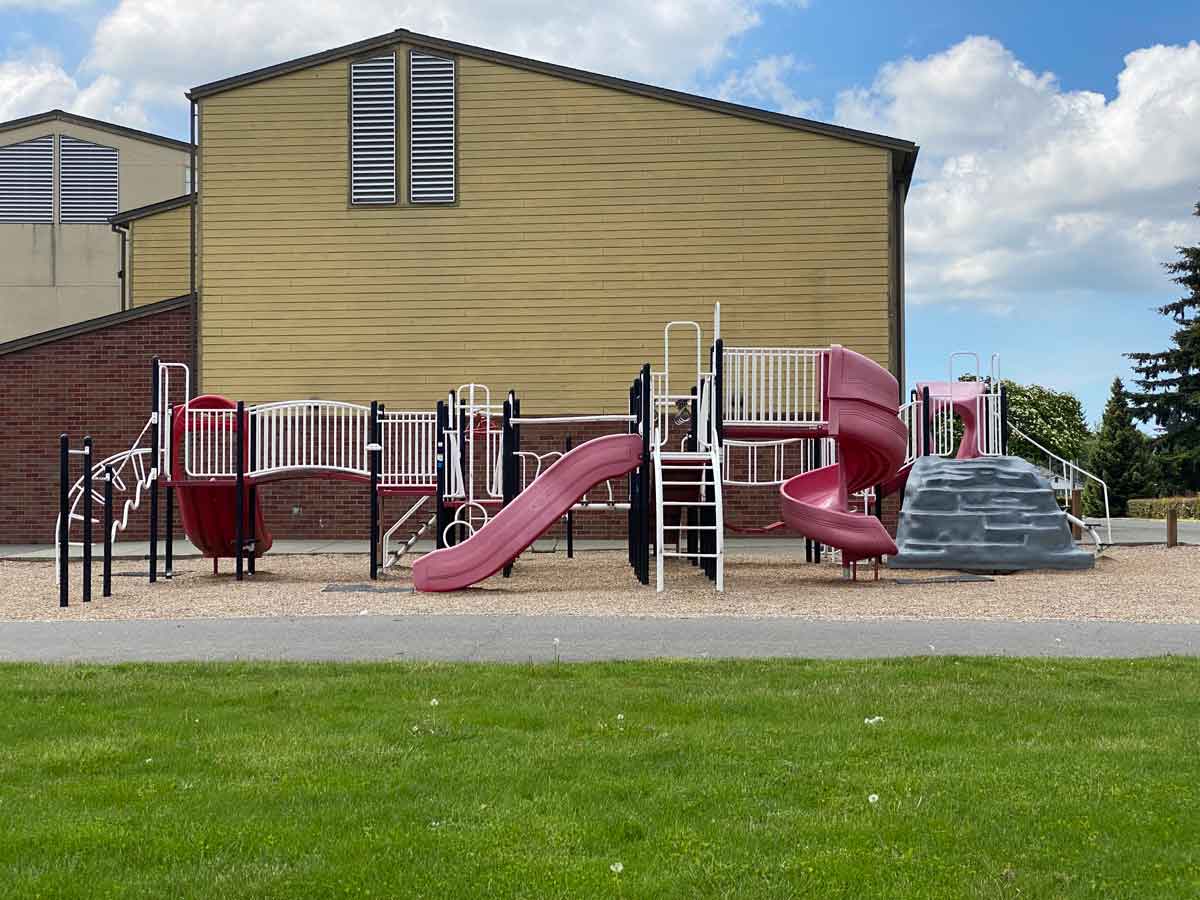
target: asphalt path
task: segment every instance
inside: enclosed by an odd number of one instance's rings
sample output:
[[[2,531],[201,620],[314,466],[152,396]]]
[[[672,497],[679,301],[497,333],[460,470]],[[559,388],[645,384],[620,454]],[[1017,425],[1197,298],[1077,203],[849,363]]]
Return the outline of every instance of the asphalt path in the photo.
[[[1165,655],[1200,655],[1200,625],[1141,624],[1120,622],[911,620],[895,621],[818,621],[784,618],[703,617],[691,618],[546,616],[411,615],[0,623],[0,660],[56,662],[291,660],[317,661],[392,660],[534,662],[669,658],[748,658],[763,657],[868,658],[925,655],[1072,657],[1135,657]]]

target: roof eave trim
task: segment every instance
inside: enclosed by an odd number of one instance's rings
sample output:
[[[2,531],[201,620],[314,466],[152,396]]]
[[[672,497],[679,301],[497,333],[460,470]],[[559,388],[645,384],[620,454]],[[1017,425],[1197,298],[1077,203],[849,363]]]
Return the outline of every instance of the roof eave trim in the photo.
[[[62,121],[160,145],[183,151],[189,151],[191,146],[188,142],[149,132],[68,112],[61,109],[55,109],[16,119],[0,122],[0,132],[51,121]]]
[[[162,212],[191,205],[194,201],[194,194],[189,193],[183,195],[143,206],[119,212],[109,218],[108,222],[114,225],[122,224]]]
[[[147,316],[186,306],[192,302],[193,295],[189,293],[140,306],[25,336],[0,344],[0,357],[17,352],[126,323]]]
[[[508,66],[717,112],[893,150],[915,153],[916,145],[910,141],[760,109],[528,58],[400,29],[382,35],[195,87],[186,93],[189,99],[197,100],[222,92],[370,51],[376,48],[397,43],[409,43],[444,52],[485,60]]]

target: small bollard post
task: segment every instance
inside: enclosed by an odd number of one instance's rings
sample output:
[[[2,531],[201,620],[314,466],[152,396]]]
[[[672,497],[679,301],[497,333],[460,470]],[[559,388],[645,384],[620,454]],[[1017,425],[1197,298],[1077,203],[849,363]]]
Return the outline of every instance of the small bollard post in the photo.
[[[1166,525],[1167,527],[1167,547],[1172,548],[1178,546],[1178,507],[1172,504],[1167,511]]]
[[[1076,488],[1071,491],[1070,498],[1070,513],[1077,519],[1082,519],[1082,489]],[[1082,539],[1082,529],[1076,524],[1072,522],[1071,527],[1072,536],[1073,540],[1078,541]]]

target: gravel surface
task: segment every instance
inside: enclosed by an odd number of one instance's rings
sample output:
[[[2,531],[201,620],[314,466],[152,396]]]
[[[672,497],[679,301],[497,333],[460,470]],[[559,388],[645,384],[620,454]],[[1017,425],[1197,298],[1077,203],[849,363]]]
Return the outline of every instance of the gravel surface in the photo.
[[[622,553],[593,551],[568,560],[563,553],[523,555],[511,579],[496,577],[471,590],[445,594],[411,594],[408,568],[390,572],[373,585],[367,579],[367,559],[356,556],[270,556],[258,561],[258,573],[239,585],[230,574],[230,561],[222,561],[222,574],[213,577],[209,559],[179,560],[174,580],[150,585],[144,577],[113,577],[114,597],[101,599],[98,560],[92,603],[81,603],[81,565],[72,564],[70,608],[59,609],[52,562],[0,562],[0,620],[84,620],[160,618],[427,614],[497,614],[685,617],[727,615],[835,620],[909,619],[1088,620],[1177,623],[1200,623],[1200,547],[1118,547],[1109,550],[1093,571],[1078,573],[1022,573],[997,577],[991,582],[898,584],[897,578],[927,579],[951,573],[880,571],[880,581],[873,581],[870,568],[862,565],[857,583],[842,579],[839,567],[808,565],[780,553],[737,551],[726,556],[726,593],[718,594],[697,570],[680,560],[670,560],[665,594],[637,585]],[[119,559],[113,572],[145,572],[145,563]],[[364,590],[326,590],[330,587],[362,586]]]

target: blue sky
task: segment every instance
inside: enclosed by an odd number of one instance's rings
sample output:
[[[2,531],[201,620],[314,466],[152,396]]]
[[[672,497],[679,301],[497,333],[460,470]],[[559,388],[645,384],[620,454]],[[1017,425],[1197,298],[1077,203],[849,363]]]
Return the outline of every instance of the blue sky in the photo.
[[[1112,376],[1128,374],[1121,352],[1164,347],[1172,326],[1150,309],[1178,295],[1159,267],[1180,243],[1200,243],[1200,220],[1189,215],[1200,191],[1200,3],[1139,4],[946,2],[850,4],[833,0],[613,0],[602,5],[579,0],[444,0],[407,7],[375,0],[350,5],[307,0],[276,4],[220,0],[186,6],[167,0],[0,0],[0,120],[55,106],[187,138],[184,90],[192,85],[402,26],[488,46],[913,139],[923,147],[908,211],[908,372],[910,380],[944,376],[949,351],[1001,352],[1005,376],[1077,393],[1093,419],[1099,416]]]

